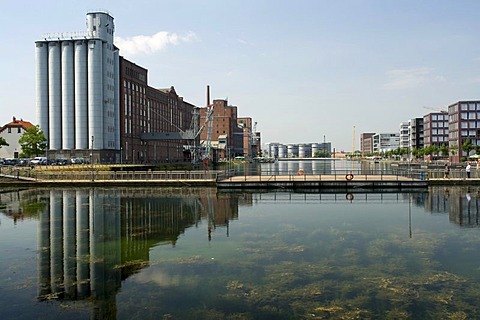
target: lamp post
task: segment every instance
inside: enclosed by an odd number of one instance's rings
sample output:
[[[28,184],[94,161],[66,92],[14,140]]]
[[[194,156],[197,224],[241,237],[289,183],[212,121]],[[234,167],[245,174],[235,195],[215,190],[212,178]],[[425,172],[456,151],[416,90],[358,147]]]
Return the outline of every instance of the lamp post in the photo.
[[[93,155],[93,148],[94,140],[94,136],[92,136],[91,139],[91,146],[90,157],[91,173],[91,180],[94,181],[94,172]]]

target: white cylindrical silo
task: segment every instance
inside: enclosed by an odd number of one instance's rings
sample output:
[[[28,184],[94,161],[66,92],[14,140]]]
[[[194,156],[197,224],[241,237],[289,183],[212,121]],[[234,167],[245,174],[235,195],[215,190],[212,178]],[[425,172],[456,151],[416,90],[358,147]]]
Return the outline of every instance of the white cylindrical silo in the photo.
[[[93,144],[90,148],[98,150],[103,148],[103,100],[103,90],[102,45],[102,41],[96,40],[89,40],[88,43],[88,119],[89,141],[93,140]]]
[[[49,85],[49,143],[50,149],[57,150],[62,149],[62,118],[61,116],[62,112],[61,81],[61,65],[60,46],[60,42],[50,42],[49,45],[48,65]]]
[[[278,144],[270,144],[269,151],[269,156],[272,158],[277,158],[278,156]]]
[[[62,53],[61,83],[62,87],[62,149],[75,149],[75,126],[74,83],[74,58],[73,51],[74,43],[69,41],[63,41],[61,49]]]
[[[120,142],[120,99],[119,95],[120,91],[119,60],[119,50],[115,50],[114,53],[114,103],[115,125],[115,149],[119,151],[121,147]]]
[[[281,143],[278,147],[278,158],[284,158],[286,157],[287,149],[286,151],[286,146],[282,144]]]
[[[299,144],[298,147],[298,157],[301,158],[305,158],[305,145],[303,144]]]
[[[314,157],[315,157],[316,152],[319,151],[319,147],[318,143],[313,143],[312,145],[311,156]]]
[[[35,59],[36,67],[36,111],[37,121],[47,140],[49,136],[49,94],[48,85],[49,87],[48,78],[48,42],[36,42],[36,55]]]
[[[89,149],[88,121],[88,101],[87,58],[87,41],[76,41],[75,46],[75,149]]]
[[[103,69],[103,125],[104,129],[103,136],[104,140],[103,144],[105,149],[114,149],[115,125],[115,116],[113,107],[114,95],[114,80],[113,76],[114,72],[113,65],[113,51],[110,46],[110,44],[104,42],[102,45]]]

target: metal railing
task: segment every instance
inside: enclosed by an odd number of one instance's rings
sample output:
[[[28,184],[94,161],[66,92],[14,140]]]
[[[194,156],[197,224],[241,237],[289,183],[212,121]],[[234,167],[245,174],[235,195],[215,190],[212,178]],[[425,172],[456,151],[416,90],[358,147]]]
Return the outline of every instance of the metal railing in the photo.
[[[57,180],[66,181],[147,181],[174,180],[211,180],[216,181],[221,172],[212,170],[210,171],[155,171],[151,170],[145,171],[98,171],[94,170],[74,171],[63,170],[49,171],[36,170],[28,167],[0,166],[0,174],[6,176],[20,179],[43,180],[53,181]]]
[[[246,180],[249,177],[258,177],[259,180],[266,181],[270,180],[275,181],[280,177],[285,178],[286,176],[290,180],[306,180],[315,178],[317,180],[327,179],[332,180],[348,180],[347,178],[368,180],[375,179],[381,180],[388,179],[388,180],[397,179],[406,178],[414,180],[428,180],[431,176],[428,169],[396,169],[380,170],[382,169],[372,170],[359,169],[353,170],[342,169],[340,170],[330,170],[319,173],[304,171],[281,170],[256,172],[256,174],[236,174],[231,172],[224,177],[229,178],[236,176],[244,176]],[[347,177],[347,175],[353,175],[353,177]]]
[[[257,177],[264,181],[270,180],[274,181],[280,176],[284,177],[287,176],[292,180],[306,179],[310,178],[320,180],[325,179],[346,180],[348,174],[352,174],[356,180],[361,179],[368,180],[369,177],[381,180],[387,178],[392,181],[392,176],[397,178],[404,177],[414,180],[426,180],[434,178],[444,178],[444,170],[440,169],[403,169],[395,168],[383,170],[378,169],[338,170],[330,170],[320,173],[304,171],[300,176],[298,171],[287,170],[285,171],[267,171],[257,172],[256,174],[236,173],[234,169],[216,170],[211,170],[205,171],[201,170],[191,171],[187,170],[179,171],[156,171],[152,170],[144,171],[108,171],[86,170],[51,170],[36,170],[35,168],[18,166],[6,166],[4,165],[0,167],[0,174],[11,177],[38,180],[60,180],[83,181],[91,180],[112,181],[128,181],[137,180],[141,181],[162,180],[223,180],[234,176]],[[449,178],[457,179],[460,178],[466,178],[466,174],[465,170],[457,169],[450,170]],[[471,178],[480,178],[480,170],[473,169],[471,173]]]

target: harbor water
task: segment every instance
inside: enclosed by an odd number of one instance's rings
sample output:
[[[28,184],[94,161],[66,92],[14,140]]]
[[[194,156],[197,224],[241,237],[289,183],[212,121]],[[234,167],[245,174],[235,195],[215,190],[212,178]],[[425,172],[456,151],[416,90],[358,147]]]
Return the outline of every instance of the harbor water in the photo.
[[[104,188],[3,190],[0,194],[0,299],[2,319],[474,319],[480,317],[478,298],[480,294],[480,229],[480,188],[448,187],[410,193],[396,192],[319,193],[218,191],[214,189]]]

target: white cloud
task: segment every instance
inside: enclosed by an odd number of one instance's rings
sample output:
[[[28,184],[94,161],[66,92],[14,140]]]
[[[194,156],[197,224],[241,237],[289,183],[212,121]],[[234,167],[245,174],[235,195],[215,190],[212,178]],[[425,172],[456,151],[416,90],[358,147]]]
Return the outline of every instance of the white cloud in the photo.
[[[189,42],[197,39],[196,35],[192,32],[190,32],[185,35],[181,35],[164,31],[162,31],[150,36],[141,35],[125,38],[119,37],[115,37],[115,45],[121,50],[121,54],[131,56],[139,54],[145,54],[149,55],[163,50],[170,45],[177,45],[183,42]]]
[[[384,88],[393,90],[406,89],[418,87],[426,84],[438,82],[444,82],[445,78],[441,76],[435,75],[432,69],[424,67],[419,68],[407,69],[396,69],[387,71],[386,75],[388,79],[387,83],[384,84]]]

